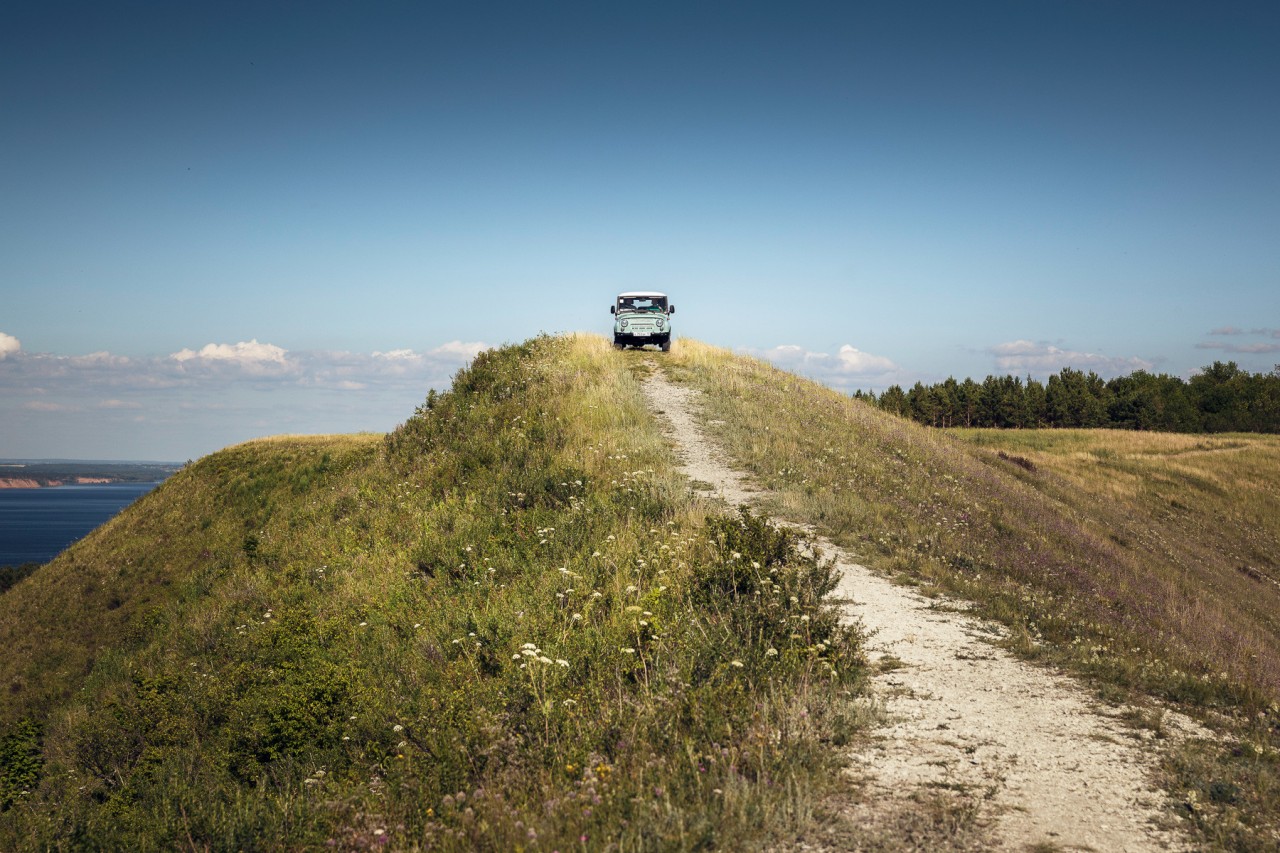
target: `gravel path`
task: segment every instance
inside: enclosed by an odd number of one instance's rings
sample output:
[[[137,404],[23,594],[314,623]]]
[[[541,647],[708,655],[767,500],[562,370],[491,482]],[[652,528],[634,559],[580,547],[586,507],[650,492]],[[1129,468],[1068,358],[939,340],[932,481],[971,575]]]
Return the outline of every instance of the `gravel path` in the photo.
[[[990,642],[1002,629],[964,614],[955,602],[926,598],[877,576],[827,540],[814,539],[817,550],[836,561],[843,578],[833,596],[846,601],[846,618],[865,627],[870,661],[888,663],[873,680],[873,689],[889,720],[851,760],[850,772],[864,787],[848,804],[845,819],[864,825],[914,807],[913,795],[932,792],[960,792],[978,805],[984,843],[1008,850],[1045,849],[1115,851],[1189,850],[1186,840],[1156,824],[1170,822],[1163,793],[1149,781],[1155,758],[1154,745],[1116,719],[1116,712],[1102,709],[1078,684],[1050,670],[1018,660]],[[750,502],[755,493],[706,438],[693,417],[699,392],[671,384],[656,370],[644,385],[650,404],[667,422],[690,480],[707,484],[731,506]],[[1194,722],[1166,713],[1164,726],[1175,731],[1197,731]]]

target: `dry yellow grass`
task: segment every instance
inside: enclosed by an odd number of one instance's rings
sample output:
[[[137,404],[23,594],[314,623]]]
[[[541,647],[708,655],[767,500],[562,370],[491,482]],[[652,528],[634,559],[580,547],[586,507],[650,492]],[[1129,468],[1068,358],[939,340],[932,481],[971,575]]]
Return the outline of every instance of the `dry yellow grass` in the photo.
[[[1169,759],[1167,785],[1200,803],[1192,815],[1210,849],[1273,849],[1280,811],[1280,538],[1280,437],[1230,434],[1207,436],[1075,430],[953,432],[922,427],[767,365],[692,341],[684,342],[666,363],[672,377],[704,391],[706,425],[737,462],[772,493],[770,512],[814,525],[882,571],[976,603],[978,611],[1009,626],[1011,648],[1032,658],[1054,661],[1091,679],[1101,695],[1141,701],[1144,694],[1171,701],[1221,728],[1227,737],[1188,748]]]

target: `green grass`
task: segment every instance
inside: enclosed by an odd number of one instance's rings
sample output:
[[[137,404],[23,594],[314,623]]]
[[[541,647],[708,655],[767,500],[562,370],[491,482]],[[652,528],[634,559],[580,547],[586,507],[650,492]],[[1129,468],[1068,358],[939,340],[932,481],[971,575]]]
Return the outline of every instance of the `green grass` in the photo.
[[[1269,849],[1280,821],[1280,705],[1280,498],[1280,439],[1269,436],[1167,436],[1115,431],[978,431],[956,434],[924,428],[758,362],[684,340],[665,364],[671,377],[704,391],[704,424],[740,465],[772,492],[768,512],[818,526],[876,570],[976,603],[980,614],[1010,626],[1009,646],[1024,657],[1056,663],[1092,681],[1102,697],[1170,702],[1218,728],[1222,738],[1168,754],[1164,783],[1179,800],[1200,792],[1184,811],[1207,845],[1230,849]]]
[[[237,446],[190,464],[124,513],[0,597],[0,849],[185,849],[282,848],[511,850],[739,848],[820,837],[844,744],[872,715],[857,699],[865,672],[856,637],[837,625],[830,572],[799,554],[792,539],[751,517],[717,516],[679,474],[637,382],[657,368],[704,391],[706,426],[773,495],[769,512],[815,524],[879,571],[975,602],[980,613],[1008,625],[1011,649],[1073,670],[1108,698],[1136,703],[1132,723],[1166,738],[1155,698],[1173,703],[1217,728],[1221,736],[1165,752],[1162,778],[1205,848],[1269,849],[1280,821],[1278,554],[1277,440],[1262,436],[1162,436],[1062,431],[948,433],[925,429],[749,359],[684,340],[669,354],[617,353],[600,337],[534,339],[484,355],[389,436],[278,437]],[[892,817],[902,836],[979,850],[985,842],[969,799],[942,790]],[[888,837],[836,821],[834,841],[873,847]]]
[[[101,848],[139,850],[281,848],[594,849],[608,842],[626,850],[737,847],[788,836],[807,823],[839,768],[838,744],[852,737],[863,666],[857,642],[823,598],[834,582],[829,571],[799,553],[792,538],[753,518],[712,516],[678,474],[624,355],[598,337],[539,339],[485,354],[390,436],[286,437],[242,444],[189,465],[129,510],[0,597],[0,685],[0,849]]]

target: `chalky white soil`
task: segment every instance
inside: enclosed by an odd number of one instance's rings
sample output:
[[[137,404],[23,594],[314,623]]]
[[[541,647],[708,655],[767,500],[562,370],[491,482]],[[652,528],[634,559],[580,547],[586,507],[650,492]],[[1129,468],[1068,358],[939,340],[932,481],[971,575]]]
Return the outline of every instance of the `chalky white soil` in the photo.
[[[1000,627],[965,615],[958,603],[926,598],[874,574],[827,540],[814,539],[815,548],[837,563],[842,579],[833,597],[844,601],[846,618],[866,630],[870,661],[891,663],[873,679],[873,690],[887,722],[850,758],[851,796],[841,809],[851,825],[891,824],[891,816],[917,807],[920,793],[959,792],[979,810],[980,841],[969,833],[964,844],[1020,851],[1036,845],[1066,850],[1144,851],[1189,849],[1189,843],[1169,827],[1173,822],[1163,794],[1149,781],[1155,758],[1153,744],[1115,719],[1118,712],[1100,707],[1077,683],[1053,670],[1018,660],[989,641],[1000,636]],[[646,380],[645,391],[653,410],[666,422],[689,480],[706,485],[731,506],[751,504],[754,493],[746,477],[732,469],[699,427],[696,418],[698,391],[671,384],[657,370]],[[1167,713],[1164,726],[1176,732],[1197,730],[1193,722]],[[841,843],[828,838],[811,846],[829,849]]]

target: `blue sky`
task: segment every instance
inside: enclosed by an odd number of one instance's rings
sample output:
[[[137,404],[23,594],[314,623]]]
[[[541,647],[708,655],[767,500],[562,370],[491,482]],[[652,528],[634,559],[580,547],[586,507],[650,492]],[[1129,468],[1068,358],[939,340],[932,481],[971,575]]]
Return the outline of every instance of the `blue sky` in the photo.
[[[1185,376],[1218,358],[1267,372],[1280,360],[1280,10],[1272,3],[1089,2],[698,3],[53,3],[6,3],[0,30],[0,456],[186,459],[259,434],[390,429],[480,348],[559,330],[609,331],[608,304],[620,289],[666,289],[678,307],[677,333],[767,357],[846,390],[1005,372],[1042,376],[1068,365],[1110,376],[1144,368]]]

